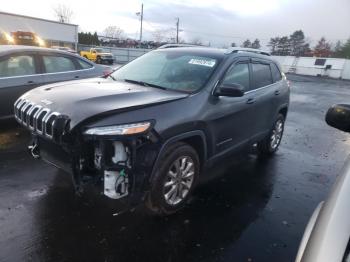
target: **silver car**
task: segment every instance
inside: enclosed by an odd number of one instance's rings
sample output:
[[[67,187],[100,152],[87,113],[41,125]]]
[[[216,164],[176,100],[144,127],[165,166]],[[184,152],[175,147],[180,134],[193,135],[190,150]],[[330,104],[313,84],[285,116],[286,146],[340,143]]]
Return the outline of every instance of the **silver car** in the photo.
[[[0,119],[9,118],[13,116],[13,104],[19,96],[31,89],[41,85],[56,82],[96,77],[106,75],[112,72],[112,68],[105,66],[95,64],[88,60],[76,55],[63,51],[30,46],[4,45],[0,47]]]
[[[350,236],[350,157],[349,157],[334,185],[327,200],[320,203],[311,217],[307,226],[297,254],[296,262],[350,262],[350,244],[349,240]],[[350,105],[342,104],[338,104],[329,109],[326,116],[326,122],[331,126],[346,132],[350,133]]]

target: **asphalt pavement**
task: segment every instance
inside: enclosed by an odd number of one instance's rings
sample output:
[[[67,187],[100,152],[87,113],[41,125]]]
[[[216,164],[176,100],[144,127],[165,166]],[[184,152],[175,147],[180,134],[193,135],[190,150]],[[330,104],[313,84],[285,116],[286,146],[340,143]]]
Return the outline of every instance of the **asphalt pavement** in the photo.
[[[188,206],[178,214],[164,218],[150,216],[140,207],[125,213],[120,213],[114,201],[88,193],[80,197],[75,195],[69,176],[44,162],[32,159],[26,150],[30,136],[13,121],[0,122],[0,261],[168,261],[279,261],[294,261],[304,229],[314,209],[327,195],[350,151],[350,136],[325,125],[324,116],[328,108],[335,103],[350,103],[350,82],[309,77],[290,76],[292,83],[291,103],[284,135],[280,149],[272,159],[260,160],[253,151],[235,156],[205,172],[212,178],[197,189]]]

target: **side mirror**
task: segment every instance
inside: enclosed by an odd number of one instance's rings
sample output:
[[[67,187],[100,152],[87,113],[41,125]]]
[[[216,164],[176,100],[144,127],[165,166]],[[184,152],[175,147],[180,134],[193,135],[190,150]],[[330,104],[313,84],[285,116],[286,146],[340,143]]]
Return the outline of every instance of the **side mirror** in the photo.
[[[244,95],[244,86],[243,86],[239,84],[222,84],[224,85],[220,85],[215,91],[214,95],[219,96],[236,97],[240,97]]]
[[[326,115],[326,119],[325,119],[327,124],[333,127],[346,132],[350,132],[350,105],[344,104],[337,104],[335,105],[334,105],[330,108],[329,109]]]

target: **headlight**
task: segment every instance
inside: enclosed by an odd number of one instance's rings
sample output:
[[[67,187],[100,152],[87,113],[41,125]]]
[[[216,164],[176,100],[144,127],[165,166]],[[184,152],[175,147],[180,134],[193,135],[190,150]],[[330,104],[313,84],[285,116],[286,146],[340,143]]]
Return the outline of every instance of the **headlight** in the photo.
[[[152,123],[148,122],[142,122],[140,123],[129,124],[123,125],[108,126],[102,127],[96,127],[88,129],[84,132],[84,134],[89,135],[130,135],[135,134],[142,133],[148,130]]]

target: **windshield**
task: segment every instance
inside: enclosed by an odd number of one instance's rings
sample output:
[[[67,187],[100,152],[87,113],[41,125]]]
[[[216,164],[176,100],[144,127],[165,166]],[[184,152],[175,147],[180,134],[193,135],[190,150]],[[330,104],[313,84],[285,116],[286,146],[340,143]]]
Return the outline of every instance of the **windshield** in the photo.
[[[111,75],[116,80],[129,80],[147,83],[147,84],[160,86],[169,89],[189,92],[193,92],[202,88],[207,81],[218,64],[218,60],[210,57],[203,56],[199,56],[195,54],[187,53],[171,50],[167,51],[163,50],[150,52],[122,67]]]

